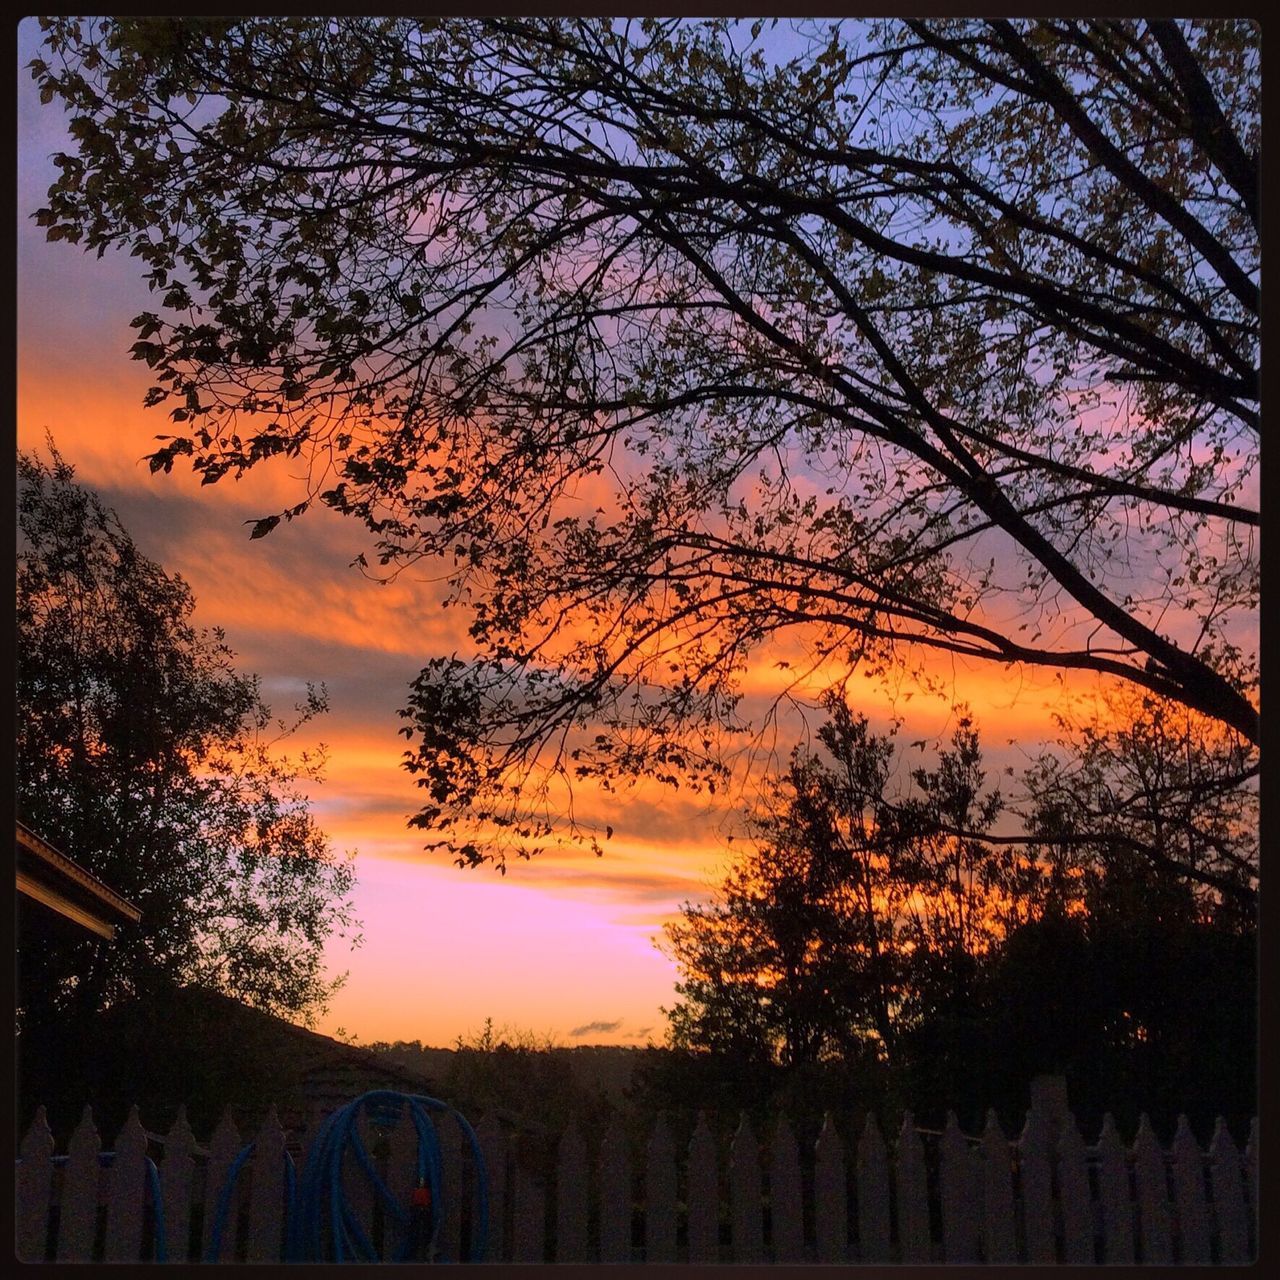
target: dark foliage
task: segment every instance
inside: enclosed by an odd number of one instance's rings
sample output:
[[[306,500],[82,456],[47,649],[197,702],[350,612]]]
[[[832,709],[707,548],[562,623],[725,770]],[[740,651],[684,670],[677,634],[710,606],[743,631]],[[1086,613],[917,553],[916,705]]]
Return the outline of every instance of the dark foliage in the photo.
[[[294,725],[274,720],[259,695],[257,678],[239,673],[220,632],[196,629],[189,587],[141,553],[112,512],[73,479],[73,469],[54,451],[51,463],[20,455],[18,521],[16,807],[21,820],[141,909],[141,923],[122,926],[111,943],[55,937],[20,946],[20,1015],[23,1021],[76,1018],[161,984],[197,982],[272,1012],[308,1017],[321,1007],[333,985],[323,974],[325,940],[352,932],[350,860],[334,856],[297,783],[318,774],[319,756],[286,759],[277,752],[280,739],[324,708],[323,691],[312,690]]]
[[[473,653],[430,660],[406,707],[407,763],[425,790],[418,822],[469,863],[584,835],[564,817],[566,787],[643,776],[719,788],[738,732],[760,726],[740,680],[748,657],[779,635],[799,635],[816,662],[875,668],[930,652],[1089,673],[1191,708],[1257,743],[1256,659],[1243,635],[1257,603],[1259,37],[1241,21],[950,20],[869,22],[243,17],[236,19],[45,19],[47,47],[31,67],[43,98],[67,109],[73,144],[37,218],[50,238],[137,255],[157,305],[135,318],[134,356],[155,373],[147,401],[170,410],[153,468],[186,460],[210,483],[279,456],[305,459],[311,484],[253,528],[258,537],[319,501],[366,524],[387,568],[433,558],[469,617]]]

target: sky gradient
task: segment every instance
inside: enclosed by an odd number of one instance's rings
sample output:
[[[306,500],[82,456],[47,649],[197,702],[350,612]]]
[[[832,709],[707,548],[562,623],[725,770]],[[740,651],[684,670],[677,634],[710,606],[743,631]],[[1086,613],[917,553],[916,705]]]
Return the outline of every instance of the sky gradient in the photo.
[[[660,1006],[674,1001],[675,968],[652,944],[684,899],[703,899],[727,862],[733,814],[653,785],[609,799],[613,836],[600,860],[585,852],[514,863],[503,878],[490,867],[462,871],[443,854],[422,853],[423,835],[405,825],[420,803],[411,777],[399,766],[406,741],[397,734],[409,682],[428,658],[467,648],[463,615],[439,609],[439,591],[424,570],[380,586],[349,565],[371,542],[360,527],[321,508],[255,542],[246,524],[297,498],[289,462],[277,460],[242,479],[204,488],[179,464],[171,475],[152,476],[142,459],[167,425],[166,413],[141,407],[149,371],[129,358],[129,319],[149,304],[135,261],[112,253],[99,260],[65,243],[49,244],[30,218],[55,173],[48,156],[66,146],[59,107],[41,108],[26,71],[19,74],[18,289],[18,447],[41,450],[47,429],[83,481],[114,507],[142,550],[191,584],[201,625],[223,627],[243,669],[259,672],[267,701],[285,714],[309,681],[326,683],[332,708],[297,745],[328,744],[327,781],[311,790],[316,816],[337,849],[357,851],[356,912],[363,922],[363,946],[330,948],[331,971],[350,975],[317,1029],[356,1036],[361,1043],[404,1038],[443,1046],[480,1029],[485,1019],[574,1043],[641,1044],[664,1037]],[[1043,738],[1062,688],[1054,676],[944,659],[935,668],[975,710],[993,771],[1026,760],[1011,740]],[[911,703],[910,739],[947,733],[951,700],[859,680],[866,712],[879,729]],[[763,702],[783,684],[775,651],[761,654],[748,674],[747,690]],[[19,30],[19,62],[25,65],[37,44],[30,19]]]

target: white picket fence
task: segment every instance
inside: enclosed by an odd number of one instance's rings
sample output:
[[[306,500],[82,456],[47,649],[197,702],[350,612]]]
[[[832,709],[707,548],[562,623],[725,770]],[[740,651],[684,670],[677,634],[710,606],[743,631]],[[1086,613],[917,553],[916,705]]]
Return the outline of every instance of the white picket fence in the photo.
[[[1242,1263],[1255,1257],[1258,1200],[1256,1120],[1243,1156],[1220,1119],[1206,1154],[1182,1118],[1166,1152],[1144,1117],[1132,1147],[1125,1147],[1108,1116],[1095,1146],[1086,1146],[1069,1112],[1060,1119],[1032,1107],[1021,1135],[1009,1142],[991,1112],[981,1137],[965,1137],[952,1116],[941,1133],[917,1129],[909,1112],[890,1145],[871,1117],[854,1142],[843,1141],[829,1115],[811,1152],[802,1152],[784,1116],[763,1149],[743,1116],[723,1161],[707,1118],[701,1116],[682,1160],[662,1120],[637,1152],[616,1123],[593,1142],[572,1124],[559,1139],[552,1176],[538,1176],[514,1139],[489,1117],[476,1127],[488,1172],[490,1218],[488,1262],[817,1262]],[[106,1158],[88,1107],[61,1157],[40,1109],[21,1143],[16,1173],[16,1253],[22,1260],[154,1260],[161,1239],[170,1262],[208,1258],[218,1198],[244,1141],[227,1114],[202,1147],[181,1115],[164,1138],[146,1133],[134,1109]],[[219,1260],[280,1261],[283,1248],[289,1143],[271,1111],[237,1180]],[[441,1259],[468,1259],[477,1192],[469,1155],[452,1122],[439,1125],[447,1211],[438,1245]],[[416,1135],[404,1114],[390,1131],[359,1123],[384,1179],[402,1204],[411,1195]],[[366,1180],[353,1168],[346,1181],[349,1202],[389,1257],[394,1243]],[[299,1174],[307,1145],[292,1144]]]

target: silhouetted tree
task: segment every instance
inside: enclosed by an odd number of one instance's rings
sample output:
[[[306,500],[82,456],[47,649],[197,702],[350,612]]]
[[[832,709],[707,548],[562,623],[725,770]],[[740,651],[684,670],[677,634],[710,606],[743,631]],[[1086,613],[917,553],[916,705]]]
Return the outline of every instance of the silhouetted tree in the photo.
[[[31,65],[43,99],[64,105],[75,145],[37,218],[52,238],[137,254],[159,303],[135,319],[134,356],[156,372],[147,403],[167,405],[179,434],[163,437],[151,465],[167,470],[182,456],[209,482],[283,454],[310,462],[299,501],[257,522],[256,537],[318,501],[368,524],[385,567],[438,556],[470,617],[474,654],[429,662],[408,705],[409,765],[429,794],[417,821],[469,862],[534,850],[564,824],[563,784],[644,774],[709,786],[724,780],[723,738],[744,725],[739,678],[748,653],[796,628],[819,659],[875,665],[932,651],[1102,675],[1190,707],[1257,743],[1256,662],[1229,639],[1257,605],[1254,484],[1259,420],[1258,27],[1244,20],[804,23],[320,17],[307,19],[45,19],[47,51]]]
[[[312,752],[293,762],[276,751],[280,739],[325,708],[323,690],[311,689],[294,726],[272,719],[254,676],[239,674],[221,632],[199,630],[191,623],[194,602],[188,585],[140,552],[113,512],[73,479],[73,468],[53,449],[51,463],[20,453],[18,479],[16,806],[19,818],[142,909],[141,923],[121,926],[109,947],[91,941],[21,947],[19,1004],[26,1019],[58,1020],[74,1008],[87,1012],[164,983],[198,983],[270,1012],[311,1017],[335,987],[324,975],[323,948],[328,938],[351,933],[352,864],[334,855],[296,783],[317,776],[323,756]]]
[[[968,998],[979,960],[998,938],[1003,858],[981,838],[1001,809],[999,792],[986,793],[977,732],[962,714],[948,747],[939,752],[937,768],[912,770],[913,791],[892,793],[894,741],[871,732],[867,721],[834,697],[827,702],[830,718],[818,734],[824,753],[796,750],[772,812],[752,822],[754,839],[732,867],[710,906],[684,905],[681,919],[668,926],[666,949],[681,967],[680,1002],[668,1011],[673,1045],[796,1066],[835,1056],[856,1057],[871,1044],[893,1064],[902,1028],[941,1016]]]
[[[1098,894],[1115,903],[1128,883],[1136,912],[1142,899],[1169,898],[1171,911],[1186,913],[1192,898],[1201,908],[1251,931],[1255,927],[1259,868],[1259,766],[1257,753],[1234,732],[1183,707],[1144,694],[1112,695],[1103,699],[1085,723],[1064,722],[1068,732],[1052,751],[1043,752],[1025,775],[1028,830],[1037,837],[1032,853],[1048,866],[1075,868],[1074,893]]]
[[[796,751],[772,811],[752,823],[754,840],[739,854],[711,904],[686,906],[667,932],[666,949],[680,965],[679,1002],[668,1011],[672,1057],[654,1063],[650,1084],[672,1102],[710,1077],[729,1083],[749,1070],[766,1094],[834,1098],[854,1080],[867,1105],[882,1106],[887,1097],[938,1119],[950,1107],[978,1125],[988,1105],[1017,1122],[1034,1074],[1063,1073],[1082,1122],[1095,1126],[1108,1109],[1131,1131],[1143,1109],[1167,1124],[1184,1111],[1207,1133],[1219,1111],[1240,1130],[1256,1108],[1256,921],[1244,878],[1209,884],[1193,857],[1196,832],[1217,832],[1256,877],[1257,829],[1250,807],[1231,799],[1230,751],[1206,734],[1186,742],[1171,710],[1134,699],[1135,723],[1097,724],[1062,757],[1043,756],[1026,772],[1028,829],[1014,835],[992,834],[1002,796],[986,790],[978,733],[964,715],[934,766],[911,769],[909,789],[894,784],[894,735],[878,736],[841,701],[830,699],[819,752]],[[1165,819],[1178,843],[1148,849]]]
[[[1089,912],[1052,912],[1015,930],[993,955],[984,978],[973,1062],[960,1065],[952,1079],[975,1075],[980,1083],[968,1089],[979,1107],[1001,1097],[1015,1103],[1033,1074],[1046,1071],[1065,1075],[1076,1115],[1086,1130],[1096,1127],[1108,1110],[1129,1133],[1146,1110],[1167,1135],[1180,1112],[1187,1114],[1205,1142],[1218,1115],[1225,1116],[1241,1139],[1257,1109],[1258,983],[1256,930],[1210,919],[1194,909],[1174,910],[1169,892],[1135,893],[1133,881],[1118,876],[1095,886]]]

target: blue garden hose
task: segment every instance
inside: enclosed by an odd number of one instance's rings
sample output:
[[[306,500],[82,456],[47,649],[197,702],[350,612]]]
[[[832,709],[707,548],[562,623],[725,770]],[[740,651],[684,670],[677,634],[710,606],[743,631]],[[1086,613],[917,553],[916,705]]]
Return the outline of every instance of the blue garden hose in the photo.
[[[154,1261],[162,1263],[167,1262],[167,1245],[161,1184],[158,1170],[153,1160],[149,1157],[144,1157],[153,1205],[154,1231]],[[115,1152],[98,1152],[98,1159],[101,1167],[110,1168],[114,1162]],[[52,1156],[52,1165],[59,1166],[65,1165],[70,1159],[69,1155]],[[15,1159],[15,1166],[22,1164],[22,1157]]]
[[[228,1217],[234,1187],[243,1166],[256,1147],[256,1142],[250,1142],[239,1152],[229,1168],[222,1187],[216,1209],[205,1262],[215,1262],[219,1260],[222,1236]],[[296,1195],[296,1176],[294,1162],[287,1150],[285,1154],[286,1184],[286,1207],[287,1223],[291,1221]]]
[[[158,1169],[150,1156],[145,1158],[152,1196],[154,1220],[154,1261],[162,1263],[167,1262],[167,1244],[165,1230],[165,1223],[161,1185]]]
[[[477,1172],[478,1214],[472,1234],[471,1261],[481,1261],[486,1253],[489,1215],[487,1172],[477,1137],[466,1118],[448,1104],[426,1096],[375,1089],[328,1116],[312,1144],[301,1179],[297,1179],[291,1157],[286,1153],[286,1261],[379,1261],[378,1253],[345,1197],[342,1182],[342,1163],[347,1148],[383,1203],[385,1213],[402,1227],[402,1237],[393,1259],[399,1263],[432,1256],[444,1217],[441,1148],[428,1112],[451,1113],[470,1144]],[[401,1204],[381,1179],[355,1126],[361,1108],[368,1109],[375,1123],[390,1127],[406,1105],[418,1137],[415,1187],[409,1207]],[[227,1173],[217,1204],[206,1262],[217,1260],[236,1181],[255,1144],[250,1143],[238,1153]]]
[[[483,1261],[487,1248],[489,1209],[487,1170],[476,1134],[462,1114],[444,1102],[425,1096],[379,1090],[369,1092],[327,1117],[313,1142],[300,1184],[292,1157],[285,1151],[286,1261],[379,1261],[378,1254],[344,1196],[342,1184],[342,1162],[348,1146],[381,1199],[386,1213],[403,1227],[403,1235],[393,1260],[402,1262],[432,1257],[444,1216],[441,1152],[429,1112],[451,1113],[470,1145],[477,1175],[478,1213],[472,1228],[469,1262]],[[390,1128],[406,1105],[417,1134],[416,1183],[409,1207],[401,1205],[378,1174],[355,1126],[361,1107],[367,1108],[376,1123]],[[256,1146],[252,1141],[237,1154],[226,1174],[215,1211],[206,1262],[218,1260],[237,1179]],[[158,1170],[151,1157],[145,1157],[154,1215],[154,1261],[167,1262],[167,1244],[161,1183]],[[99,1162],[104,1168],[113,1165],[115,1152],[99,1152]],[[333,1257],[325,1257],[326,1225]],[[55,1166],[67,1163],[68,1155],[52,1157]]]

